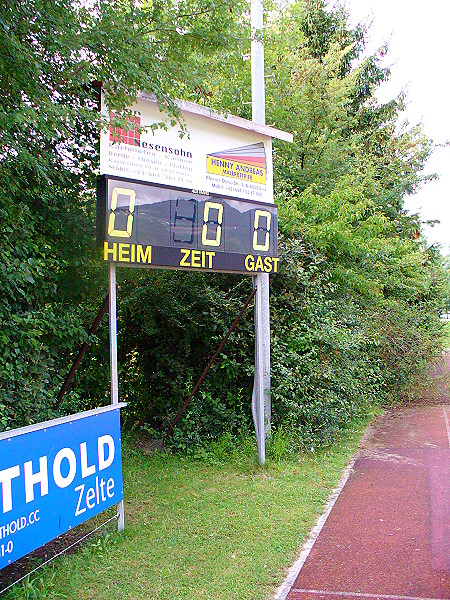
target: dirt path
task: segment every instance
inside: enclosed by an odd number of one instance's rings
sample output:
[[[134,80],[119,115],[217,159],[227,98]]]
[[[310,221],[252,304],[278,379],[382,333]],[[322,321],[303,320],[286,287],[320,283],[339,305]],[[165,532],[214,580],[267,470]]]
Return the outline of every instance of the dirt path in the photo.
[[[450,380],[450,355],[442,365],[437,367],[433,377],[440,380],[438,387],[425,386],[418,402],[386,413],[374,422],[349,472],[348,478],[335,495],[335,503],[327,517],[323,518],[315,534],[315,541],[309,543],[276,596],[276,600],[345,600],[358,599],[401,600],[450,599],[450,400],[447,387]]]

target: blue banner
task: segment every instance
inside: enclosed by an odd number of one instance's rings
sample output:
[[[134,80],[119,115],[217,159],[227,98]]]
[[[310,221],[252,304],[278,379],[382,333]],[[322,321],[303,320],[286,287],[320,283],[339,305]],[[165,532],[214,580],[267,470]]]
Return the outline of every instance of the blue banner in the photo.
[[[120,404],[83,413],[0,434],[0,569],[72,528],[122,500],[123,492],[120,423]]]

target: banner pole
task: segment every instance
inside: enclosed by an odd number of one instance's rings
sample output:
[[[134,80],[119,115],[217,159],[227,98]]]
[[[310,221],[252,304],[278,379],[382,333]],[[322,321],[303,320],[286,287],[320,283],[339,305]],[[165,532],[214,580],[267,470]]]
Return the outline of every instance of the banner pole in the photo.
[[[117,314],[116,291],[116,269],[115,264],[111,262],[109,266],[109,322],[110,344],[110,364],[111,386],[111,404],[116,406],[119,402],[118,397],[118,375],[117,352]],[[122,499],[116,506],[118,518],[118,531],[124,530],[124,504]]]

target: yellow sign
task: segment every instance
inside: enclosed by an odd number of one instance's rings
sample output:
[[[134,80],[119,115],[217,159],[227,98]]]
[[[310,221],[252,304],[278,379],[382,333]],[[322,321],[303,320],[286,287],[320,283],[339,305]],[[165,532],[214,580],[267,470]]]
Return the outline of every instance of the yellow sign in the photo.
[[[251,145],[218,152],[206,155],[207,163],[206,167],[207,173],[221,176],[230,177],[242,181],[247,181],[265,185],[267,175],[265,149],[263,142]]]

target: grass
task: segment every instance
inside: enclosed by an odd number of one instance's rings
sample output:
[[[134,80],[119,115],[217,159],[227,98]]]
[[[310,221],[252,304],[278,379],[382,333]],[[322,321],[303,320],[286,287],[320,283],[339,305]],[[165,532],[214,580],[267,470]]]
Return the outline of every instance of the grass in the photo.
[[[51,592],[40,596],[11,594],[9,598],[28,597],[68,598],[72,600],[175,599],[263,599],[272,597],[275,589],[283,580],[287,569],[294,561],[299,549],[324,506],[350,457],[355,451],[365,426],[361,424],[347,433],[346,437],[332,447],[312,454],[298,454],[285,460],[270,458],[262,469],[257,463],[256,450],[249,440],[244,440],[221,460],[218,453],[207,455],[201,460],[185,456],[159,455],[145,456],[130,442],[124,443],[125,531],[108,533],[87,543],[75,554],[59,558],[39,576],[44,590],[46,581],[51,582]]]

